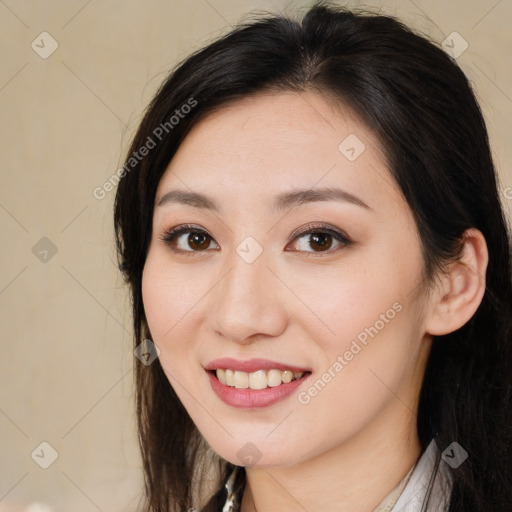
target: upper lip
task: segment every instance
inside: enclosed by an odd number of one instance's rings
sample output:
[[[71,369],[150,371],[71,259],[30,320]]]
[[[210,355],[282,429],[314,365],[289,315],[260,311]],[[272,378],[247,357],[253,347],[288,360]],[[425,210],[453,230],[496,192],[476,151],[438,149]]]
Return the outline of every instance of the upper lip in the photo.
[[[308,369],[291,364],[283,363],[266,359],[261,359],[239,360],[225,357],[213,360],[203,367],[207,370],[228,369],[238,371],[243,371],[249,373],[261,370],[270,370],[275,369],[283,371],[286,370],[290,370],[296,372],[302,372],[311,371]]]

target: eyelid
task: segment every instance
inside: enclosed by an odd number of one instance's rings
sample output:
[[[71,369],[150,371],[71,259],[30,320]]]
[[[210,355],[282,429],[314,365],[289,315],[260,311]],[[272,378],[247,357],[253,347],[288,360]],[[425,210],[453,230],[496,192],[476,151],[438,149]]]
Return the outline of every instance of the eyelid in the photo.
[[[314,224],[309,224],[296,230],[291,234],[289,239],[290,241],[284,250],[288,252],[295,252],[300,253],[305,257],[311,258],[327,257],[337,253],[345,248],[350,247],[354,243],[344,231],[331,225],[323,223],[318,223]],[[308,235],[318,233],[327,234],[334,238],[339,244],[333,248],[331,247],[324,251],[312,251],[292,249],[288,248],[291,242],[297,243],[298,240],[304,236]]]
[[[175,242],[178,237],[185,233],[192,232],[199,233],[203,234],[207,236],[218,246],[218,245],[214,238],[209,234],[207,230],[197,225],[189,224],[183,224],[169,229],[165,229],[159,237],[160,241],[166,244],[170,245]],[[207,252],[207,250],[202,251],[186,250],[180,249],[176,247],[173,247],[172,250],[177,253],[190,255]]]
[[[296,230],[289,236],[289,241],[292,241],[304,235],[309,234],[320,232],[324,232],[332,235],[341,241],[347,244],[353,243],[348,235],[343,231],[331,225],[322,223],[317,224],[311,223]]]
[[[160,239],[165,241],[165,239],[171,236],[175,236],[189,231],[200,232],[208,234],[206,230],[201,227],[197,225],[189,224],[181,224],[172,228],[164,229],[163,233],[161,234]]]

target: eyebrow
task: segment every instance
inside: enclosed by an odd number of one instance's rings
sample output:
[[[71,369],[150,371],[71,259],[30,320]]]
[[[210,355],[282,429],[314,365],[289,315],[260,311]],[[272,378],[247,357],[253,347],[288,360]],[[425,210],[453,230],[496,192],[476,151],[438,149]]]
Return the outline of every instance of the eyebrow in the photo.
[[[277,212],[290,208],[299,206],[313,202],[324,201],[337,201],[350,203],[368,210],[373,210],[362,199],[340,188],[325,187],[314,189],[300,189],[280,194],[276,197],[272,203],[272,209]],[[201,193],[177,189],[168,192],[161,197],[157,203],[158,207],[171,203],[185,204],[193,207],[211,210],[219,213],[221,209],[218,204],[213,198]]]
[[[347,202],[366,209],[371,210],[371,208],[360,198],[340,188],[328,187],[323,188],[295,190],[281,194],[275,198],[272,206],[274,210],[279,211],[289,208],[294,207],[313,202],[322,201],[332,201]]]
[[[157,205],[159,207],[171,203],[175,203],[189,205],[198,208],[208,209],[214,211],[219,212],[220,208],[214,200],[208,196],[200,193],[176,189],[165,194],[158,200]]]

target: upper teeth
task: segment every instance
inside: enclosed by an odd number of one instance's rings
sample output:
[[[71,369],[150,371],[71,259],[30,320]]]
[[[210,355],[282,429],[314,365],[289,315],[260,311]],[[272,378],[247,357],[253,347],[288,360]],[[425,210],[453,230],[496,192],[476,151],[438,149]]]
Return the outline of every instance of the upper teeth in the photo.
[[[267,374],[264,370],[259,370],[255,372],[249,373],[241,371],[236,371],[228,369],[216,369],[216,376],[222,384],[242,389],[249,388],[257,390],[266,388],[267,386],[274,387],[281,385],[281,383],[288,383],[295,379],[299,379],[305,372],[294,372],[290,370],[281,371],[276,369],[269,370]]]

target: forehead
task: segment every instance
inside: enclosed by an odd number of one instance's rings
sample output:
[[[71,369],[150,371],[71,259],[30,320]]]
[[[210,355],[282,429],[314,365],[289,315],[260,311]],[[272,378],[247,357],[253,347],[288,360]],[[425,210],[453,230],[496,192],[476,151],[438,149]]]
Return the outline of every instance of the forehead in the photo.
[[[175,154],[160,182],[157,199],[171,187],[179,186],[207,193],[217,191],[223,201],[237,199],[229,192],[235,190],[246,198],[259,198],[294,188],[335,187],[341,186],[349,192],[364,197],[367,203],[378,201],[382,194],[401,196],[400,192],[387,168],[386,159],[377,138],[357,117],[350,109],[314,92],[295,93],[281,92],[256,95],[235,102],[209,115],[194,126]]]

